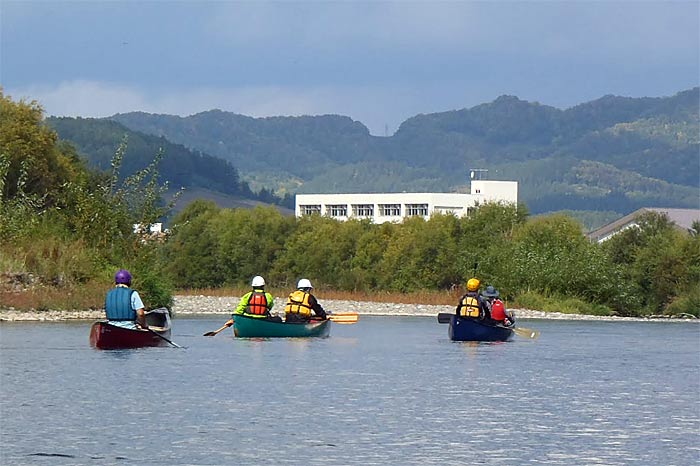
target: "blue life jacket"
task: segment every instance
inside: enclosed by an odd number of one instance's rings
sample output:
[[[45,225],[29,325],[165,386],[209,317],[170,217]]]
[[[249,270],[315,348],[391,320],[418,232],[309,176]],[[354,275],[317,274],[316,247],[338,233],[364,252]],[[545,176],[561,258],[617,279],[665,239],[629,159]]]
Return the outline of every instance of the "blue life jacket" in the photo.
[[[107,319],[115,321],[136,321],[136,312],[131,305],[131,297],[134,290],[124,287],[116,287],[109,291],[106,297],[105,307]]]

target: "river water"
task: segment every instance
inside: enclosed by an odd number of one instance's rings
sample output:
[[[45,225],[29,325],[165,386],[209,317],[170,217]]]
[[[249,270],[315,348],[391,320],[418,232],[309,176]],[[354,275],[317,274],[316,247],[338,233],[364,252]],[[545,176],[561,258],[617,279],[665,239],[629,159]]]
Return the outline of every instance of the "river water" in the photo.
[[[172,340],[185,347],[111,351],[94,350],[88,346],[89,321],[46,323],[4,323],[0,325],[0,462],[4,465],[243,465],[375,465],[666,465],[688,465],[700,463],[700,326],[695,323],[521,320],[520,324],[542,331],[537,340],[519,338],[501,344],[449,342],[446,326],[429,317],[362,317],[357,325],[333,325],[329,339],[235,339],[228,331],[211,338],[201,334],[219,328],[228,317],[175,318]]]

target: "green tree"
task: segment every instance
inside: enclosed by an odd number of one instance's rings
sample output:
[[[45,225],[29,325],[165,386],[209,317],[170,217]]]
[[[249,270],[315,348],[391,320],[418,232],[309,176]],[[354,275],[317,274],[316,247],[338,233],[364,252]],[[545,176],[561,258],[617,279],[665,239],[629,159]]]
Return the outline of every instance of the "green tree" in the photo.
[[[514,236],[513,267],[515,280],[511,286],[517,286],[517,293],[533,291],[548,295],[577,297],[587,302],[606,304],[621,308],[630,304],[631,294],[628,284],[621,275],[621,269],[614,266],[605,255],[600,253],[597,245],[592,244],[586,239],[578,222],[564,215],[553,215],[532,219],[521,227]]]
[[[7,164],[2,195],[3,199],[12,199],[22,191],[26,194],[40,196],[47,206],[53,203],[61,185],[66,181],[76,177],[84,168],[73,150],[65,151],[66,146],[57,144],[58,138],[55,132],[43,124],[43,109],[36,101],[27,101],[14,102],[0,90],[0,154],[4,157]]]
[[[288,287],[293,287],[298,279],[304,277],[316,282],[317,286],[327,286],[340,287],[342,283],[348,283],[349,271],[351,267],[350,262],[356,251],[356,241],[363,227],[361,222],[351,221],[343,223],[333,219],[316,215],[302,217],[297,220],[295,230],[289,237],[285,244],[284,250],[274,268],[274,278]]]
[[[226,275],[220,264],[218,254],[219,234],[214,225],[214,219],[220,215],[220,210],[213,201],[198,200],[191,203],[174,218],[170,236],[164,247],[165,269],[172,280],[175,286],[186,289],[222,286],[226,280]]]
[[[666,215],[653,212],[649,212],[638,217],[636,225],[617,234],[603,244],[603,249],[612,262],[620,265],[626,278],[634,283],[636,289],[634,294],[639,297],[642,307],[649,313],[663,312],[668,304],[677,296],[690,287],[689,278],[697,277],[693,261],[699,257],[687,245],[692,243],[693,239],[677,231]]]
[[[162,274],[157,244],[144,240],[133,233],[133,223],[153,223],[167,212],[167,207],[160,202],[160,196],[164,188],[158,184],[157,166],[162,154],[156,156],[154,162],[144,170],[127,178],[121,185],[117,183],[125,143],[119,147],[113,159],[112,176],[89,172],[72,146],[57,139],[55,132],[44,125],[42,108],[35,102],[14,102],[0,92],[0,234],[3,256],[26,271],[37,274],[44,285],[70,289],[62,295],[72,295],[72,290],[90,281],[110,283],[115,270],[122,267],[138,270],[143,277],[142,289],[154,306],[171,303],[168,281]]]
[[[219,261],[226,275],[226,282],[234,284],[249,284],[253,276],[264,275],[270,282],[270,272],[282,251],[286,239],[293,227],[294,218],[284,218],[276,208],[259,206],[253,209],[225,209],[213,222],[213,227],[218,233],[218,251]]]
[[[462,282],[475,275],[480,278],[483,282],[497,284],[500,289],[509,289],[509,284],[512,280],[510,253],[512,249],[512,240],[514,233],[526,220],[528,216],[527,208],[523,205],[516,206],[502,203],[487,203],[479,206],[467,217],[459,218],[456,238],[458,250],[456,257],[459,278],[458,282]]]
[[[390,289],[406,292],[417,291],[423,289],[445,289],[459,279],[455,260],[457,249],[455,239],[457,227],[457,219],[451,215],[435,215],[427,221],[420,217],[406,218],[391,239],[381,260],[376,266],[381,278],[380,286]]]
[[[357,239],[356,252],[350,263],[350,275],[351,283],[349,289],[354,290],[379,290],[388,280],[382,276],[376,265],[381,262],[388,247],[400,226],[392,223],[386,223],[378,225],[366,224],[362,233]]]

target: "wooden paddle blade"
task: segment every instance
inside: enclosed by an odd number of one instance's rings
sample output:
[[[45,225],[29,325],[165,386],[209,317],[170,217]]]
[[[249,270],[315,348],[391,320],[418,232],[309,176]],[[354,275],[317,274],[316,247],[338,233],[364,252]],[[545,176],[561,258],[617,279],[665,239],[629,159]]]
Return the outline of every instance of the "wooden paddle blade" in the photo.
[[[446,324],[450,323],[451,319],[454,314],[448,313],[438,313],[437,318],[438,322],[442,324]]]
[[[358,322],[359,318],[359,314],[355,313],[341,313],[337,314],[328,314],[327,318],[335,323],[344,324],[353,324]]]
[[[522,327],[516,327],[512,330],[518,335],[525,338],[535,339],[539,337],[540,333],[538,330],[531,329]]]

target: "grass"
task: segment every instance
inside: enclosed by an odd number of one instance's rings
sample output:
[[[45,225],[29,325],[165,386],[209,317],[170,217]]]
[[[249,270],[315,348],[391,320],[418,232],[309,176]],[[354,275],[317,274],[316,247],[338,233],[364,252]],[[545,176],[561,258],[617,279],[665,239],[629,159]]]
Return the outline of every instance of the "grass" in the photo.
[[[20,291],[8,290],[0,290],[0,308],[13,308],[17,310],[35,310],[39,311],[56,310],[76,310],[99,309],[104,306],[105,288],[104,284],[98,283],[93,283],[74,287],[63,287],[39,286]]]
[[[611,315],[610,309],[604,306],[587,302],[577,298],[548,297],[537,293],[529,292],[518,296],[510,306],[516,308],[531,309],[548,312],[556,312],[568,314],[579,314],[603,316]]]

